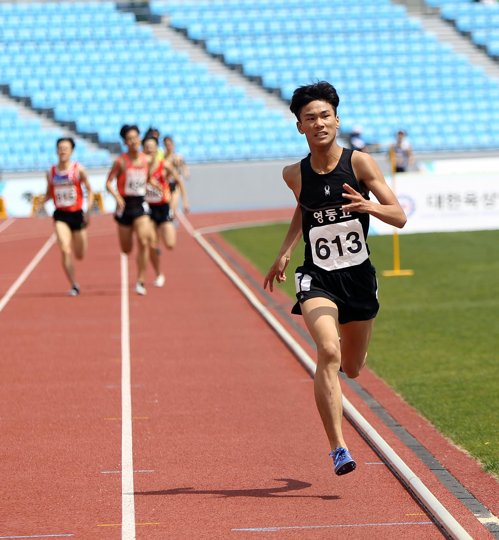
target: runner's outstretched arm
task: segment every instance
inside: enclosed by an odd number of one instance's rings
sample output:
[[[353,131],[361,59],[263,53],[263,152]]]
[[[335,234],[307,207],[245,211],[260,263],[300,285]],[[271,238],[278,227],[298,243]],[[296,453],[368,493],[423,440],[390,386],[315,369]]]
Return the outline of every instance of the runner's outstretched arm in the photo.
[[[264,290],[268,285],[271,292],[273,291],[274,278],[279,283],[286,281],[285,271],[291,257],[292,252],[298,243],[302,235],[301,222],[301,208],[299,204],[297,204],[289,227],[276,259],[267,273],[263,284]]]

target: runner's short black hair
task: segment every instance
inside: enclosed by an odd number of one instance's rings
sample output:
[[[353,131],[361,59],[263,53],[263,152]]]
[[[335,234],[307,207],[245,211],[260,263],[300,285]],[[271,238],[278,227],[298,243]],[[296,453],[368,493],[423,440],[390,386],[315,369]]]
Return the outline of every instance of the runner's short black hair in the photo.
[[[156,127],[150,126],[147,130],[144,136],[144,138],[149,137],[147,136],[152,136],[158,139],[159,141],[160,131]]]
[[[143,139],[142,141],[142,145],[144,145],[148,140],[152,140],[156,142],[157,145],[159,145],[159,141],[157,137],[156,137],[151,134],[146,134]]]
[[[302,108],[310,103],[310,102],[318,100],[330,103],[336,115],[339,104],[339,97],[335,88],[331,84],[326,81],[318,81],[318,82],[308,85],[301,86],[294,91],[291,102],[290,107],[291,112],[300,120],[300,113]]]
[[[121,127],[119,134],[124,141],[129,131],[134,130],[140,135],[140,131],[137,125],[128,125],[126,124]]]
[[[58,148],[59,144],[62,142],[69,142],[72,148],[73,149],[74,149],[76,145],[74,139],[71,137],[61,137],[57,139],[56,144],[56,148]]]

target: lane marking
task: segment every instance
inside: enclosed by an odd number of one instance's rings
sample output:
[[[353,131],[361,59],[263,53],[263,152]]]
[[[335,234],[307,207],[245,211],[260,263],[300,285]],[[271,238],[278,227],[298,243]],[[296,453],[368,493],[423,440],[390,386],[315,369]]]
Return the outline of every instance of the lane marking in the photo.
[[[105,417],[104,420],[109,421],[120,421],[123,419],[119,417]],[[138,420],[148,420],[151,418],[149,417],[142,417],[136,416],[138,417],[132,417],[132,419],[133,421]]]
[[[254,528],[238,528],[230,529],[234,532],[276,532],[286,530],[334,529],[335,528],[349,528],[372,527],[388,527],[392,526],[423,525],[434,525],[433,521],[423,521],[419,522],[395,522],[375,523],[353,524],[320,525],[287,526],[262,527]]]
[[[121,444],[122,452],[122,540],[135,540],[136,534],[134,493],[133,460],[132,402],[131,393],[130,334],[128,267],[128,257],[121,252],[120,256],[121,276],[121,357],[122,361],[121,378],[122,440]]]
[[[34,240],[42,238],[46,238],[47,234],[46,232],[38,232],[34,232],[18,233],[14,233],[0,237],[0,243],[11,243],[26,240]]]
[[[473,540],[471,536],[393,449],[343,394],[342,400],[345,417],[375,450],[405,487],[444,530],[454,538],[461,540]],[[277,334],[294,354],[298,360],[310,375],[314,377],[316,366],[314,361],[277,319],[263,304],[224,259],[200,233],[196,231],[184,215],[179,214],[178,219],[186,229],[240,291],[248,301]]]
[[[0,232],[2,232],[8,228],[15,220],[15,218],[8,218],[7,220],[0,224]]]
[[[43,535],[39,535],[17,536],[0,536],[0,539],[21,539],[40,538],[49,538],[68,537],[72,537],[75,535],[73,534],[41,534]]]
[[[289,223],[289,219],[282,218],[282,219],[259,221],[249,221],[234,223],[230,223],[222,224],[211,226],[204,227],[197,229],[198,233],[203,235],[213,233],[217,233],[230,230],[245,228],[262,227],[270,225],[285,223]]]
[[[101,474],[121,474],[121,470],[116,471],[112,470],[114,471],[101,471]],[[152,473],[156,471],[154,470],[135,470],[132,472],[137,473]]]
[[[134,525],[139,526],[156,526],[161,524],[161,522],[146,522],[144,523],[137,523]],[[121,523],[118,523],[114,524],[97,524],[97,527],[121,527],[122,525]]]
[[[53,232],[51,235],[42,247],[33,258],[29,264],[25,268],[16,280],[7,291],[0,301],[0,312],[2,312],[5,307],[13,296],[26,280],[39,263],[54,244],[56,240],[56,236]]]

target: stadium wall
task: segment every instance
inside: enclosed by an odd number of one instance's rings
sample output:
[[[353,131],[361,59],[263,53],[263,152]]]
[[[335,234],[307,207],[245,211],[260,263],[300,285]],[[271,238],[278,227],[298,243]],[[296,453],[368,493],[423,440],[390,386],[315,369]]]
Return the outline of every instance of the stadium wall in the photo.
[[[468,159],[450,159],[420,163],[420,171],[398,174],[395,179],[396,192],[408,215],[408,222],[402,233],[468,230],[499,229],[499,157]],[[190,165],[191,174],[187,184],[191,212],[215,212],[293,207],[295,203],[293,196],[282,180],[282,168],[293,159],[275,161],[234,163],[221,163]],[[0,195],[3,199],[9,216],[14,217],[30,216],[32,208],[30,196],[45,193],[45,180],[43,171],[38,173],[11,174],[5,173],[0,185]],[[105,193],[105,181],[108,169],[89,170],[90,183],[95,191],[102,192],[106,211],[112,212],[114,208],[114,199]],[[387,234],[391,232],[391,228],[373,218],[371,230],[375,234]],[[50,214],[54,208],[49,202],[46,207]],[[394,180],[387,175],[388,182]]]

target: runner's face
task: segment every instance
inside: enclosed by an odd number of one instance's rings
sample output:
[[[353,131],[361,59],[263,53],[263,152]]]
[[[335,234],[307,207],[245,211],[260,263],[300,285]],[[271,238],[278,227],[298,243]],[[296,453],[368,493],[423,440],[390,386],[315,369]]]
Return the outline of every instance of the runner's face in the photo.
[[[303,107],[300,113],[300,120],[297,124],[298,131],[305,135],[310,146],[326,146],[330,144],[335,140],[337,131],[339,127],[339,119],[330,103],[323,101],[316,100],[311,102]]]
[[[125,138],[125,143],[129,150],[129,151],[133,151],[138,152],[140,149],[140,143],[141,145],[140,137],[138,132],[132,129],[127,134]]]
[[[58,144],[57,149],[57,154],[59,158],[59,160],[63,161],[67,161],[70,159],[72,152],[73,151],[72,146],[69,141],[62,141]]]
[[[165,148],[167,151],[168,152],[172,152],[174,148],[174,145],[172,140],[170,139],[165,139],[164,144],[165,144]]]
[[[143,146],[144,153],[150,156],[155,156],[157,152],[157,145],[154,140],[150,139],[146,141],[145,142]]]

